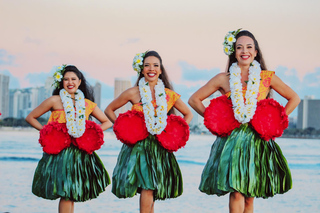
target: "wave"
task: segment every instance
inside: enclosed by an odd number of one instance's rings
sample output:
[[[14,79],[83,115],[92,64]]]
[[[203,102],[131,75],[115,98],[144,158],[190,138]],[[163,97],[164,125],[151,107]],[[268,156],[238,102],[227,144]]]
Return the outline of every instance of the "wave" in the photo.
[[[320,169],[320,164],[318,163],[314,163],[316,164],[289,164],[289,168],[292,169],[305,169],[309,170],[309,169],[313,170],[316,169]],[[187,164],[198,165],[205,166],[206,163],[197,161],[187,160],[177,160],[179,164]]]
[[[186,164],[201,165],[203,166],[207,163],[200,162],[189,160],[176,160],[179,162],[177,163]]]
[[[318,169],[316,168],[320,169],[320,165],[319,163],[313,164],[290,164],[289,162],[289,168],[292,169]]]
[[[15,157],[11,156],[9,157],[0,157],[0,161],[27,161],[36,162],[40,160],[41,159],[30,157]]]

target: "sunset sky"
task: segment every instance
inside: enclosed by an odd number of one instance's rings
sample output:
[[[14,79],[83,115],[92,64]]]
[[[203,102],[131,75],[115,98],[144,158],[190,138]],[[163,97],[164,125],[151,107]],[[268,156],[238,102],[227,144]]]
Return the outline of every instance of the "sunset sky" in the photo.
[[[171,79],[174,83],[176,90],[186,101],[192,93],[212,77],[226,68],[227,57],[222,50],[223,38],[227,32],[241,28],[251,31],[256,37],[260,45],[269,70],[275,70],[277,75],[285,82],[294,88],[302,98],[308,94],[320,99],[320,51],[320,23],[320,0],[278,0],[258,1],[248,0],[238,1],[234,0],[226,1],[202,0],[165,0],[157,1],[137,0],[133,1],[125,0],[111,0],[99,1],[79,0],[75,1],[67,0],[46,1],[42,0],[0,0],[0,72],[11,77],[10,88],[22,88],[36,86],[42,86],[45,78],[52,75],[55,68],[62,64],[73,64],[83,71],[90,82],[94,83],[98,79],[103,85],[103,98],[105,107],[113,97],[113,85],[115,77],[126,77],[134,80],[136,75],[131,66],[133,57],[136,53],[148,50],[156,50],[161,56]]]

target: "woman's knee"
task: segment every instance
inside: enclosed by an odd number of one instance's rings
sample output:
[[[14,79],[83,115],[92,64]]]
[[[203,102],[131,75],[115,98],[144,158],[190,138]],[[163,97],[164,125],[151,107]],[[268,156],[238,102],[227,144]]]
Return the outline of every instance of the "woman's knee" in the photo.
[[[254,202],[254,198],[252,197],[246,197],[245,200],[245,205],[248,206],[252,206]]]
[[[141,194],[143,194],[147,196],[153,196],[154,191],[152,190],[150,190],[142,189]]]
[[[233,192],[229,194],[231,195],[230,196],[233,200],[238,201],[239,199],[239,201],[244,199],[244,197],[241,193],[237,192]]]

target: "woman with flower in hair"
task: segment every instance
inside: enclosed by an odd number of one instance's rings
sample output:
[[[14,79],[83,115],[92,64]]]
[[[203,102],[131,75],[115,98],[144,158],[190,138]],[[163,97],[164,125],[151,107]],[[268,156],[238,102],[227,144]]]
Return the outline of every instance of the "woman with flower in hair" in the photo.
[[[274,138],[279,137],[288,125],[288,115],[296,108],[300,101],[298,95],[278,77],[273,72],[267,70],[259,45],[253,34],[248,31],[240,30],[228,32],[225,38],[224,51],[229,57],[227,72],[221,73],[216,75],[190,97],[189,103],[200,115],[204,116],[204,123],[210,131],[218,136],[212,147],[210,155],[202,174],[199,189],[203,192],[220,196],[230,193],[229,204],[230,212],[253,212],[253,203],[254,197],[266,198],[287,192],[292,186],[291,174],[287,162]],[[284,108],[274,100],[268,98],[271,88],[288,100]],[[216,91],[220,91],[222,96],[212,100],[206,109],[201,102]]]
[[[153,51],[148,51],[136,55],[134,59],[133,67],[138,73],[138,78],[135,86],[125,91],[117,98],[109,104],[105,111],[108,117],[114,124],[114,130],[118,139],[125,143],[120,152],[116,166],[113,173],[112,182],[112,191],[117,197],[122,198],[133,197],[136,193],[140,193],[140,212],[154,212],[154,201],[181,196],[183,188],[181,172],[178,164],[172,152],[183,146],[188,139],[189,133],[188,124],[192,118],[192,114],[186,104],[181,100],[179,95],[173,91],[161,58],[157,52]],[[132,110],[117,117],[114,111],[129,102],[132,104]],[[170,115],[174,106],[183,116],[183,120],[181,117]],[[172,128],[180,135],[178,139],[175,134],[171,134]]]
[[[54,73],[54,83],[55,89],[52,96],[44,101],[27,116],[26,121],[32,126],[41,132],[39,141],[43,148],[44,153],[42,158],[38,163],[33,180],[32,191],[35,195],[43,198],[52,200],[60,198],[59,207],[59,212],[74,212],[74,202],[83,202],[97,197],[110,183],[110,178],[103,164],[98,156],[94,151],[100,148],[103,143],[103,130],[110,128],[112,124],[102,111],[98,108],[94,102],[92,89],[87,83],[83,75],[75,66],[69,65],[63,65]],[[36,119],[48,111],[52,111],[47,125],[43,126]],[[101,125],[88,120],[91,115],[100,121]]]

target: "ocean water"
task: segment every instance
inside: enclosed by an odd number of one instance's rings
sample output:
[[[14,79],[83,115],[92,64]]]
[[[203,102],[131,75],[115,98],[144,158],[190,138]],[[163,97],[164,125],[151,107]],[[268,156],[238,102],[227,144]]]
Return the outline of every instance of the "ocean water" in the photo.
[[[52,201],[36,197],[32,194],[31,189],[33,174],[38,162],[42,155],[42,150],[38,142],[38,132],[34,130],[22,131],[0,131],[0,213],[6,212],[15,213],[49,213],[58,211],[58,200]],[[308,213],[311,212],[320,212],[320,140],[304,139],[293,139],[279,138],[277,141],[286,157],[292,172],[293,182],[293,188],[288,192],[282,195],[277,195],[273,198],[265,199],[259,198],[255,200],[255,212],[259,213],[298,212]],[[189,140],[185,148],[179,150],[176,154],[183,176],[184,184],[184,193],[179,198],[162,201],[157,201],[155,205],[155,212],[183,212],[185,213],[228,212],[228,195],[220,197],[213,195],[207,195],[199,191],[198,187],[202,170],[208,158],[211,146],[215,139],[213,135],[191,135]],[[111,185],[109,185],[106,190],[96,199],[81,203],[75,203],[75,212],[83,213],[106,212],[118,213],[123,212],[139,212],[139,195],[126,199],[119,199],[111,193]],[[116,139],[113,133],[107,132],[105,135],[105,144],[98,152],[111,178],[113,169],[116,163],[117,157],[122,144]]]

